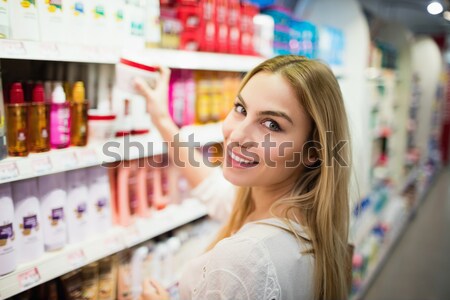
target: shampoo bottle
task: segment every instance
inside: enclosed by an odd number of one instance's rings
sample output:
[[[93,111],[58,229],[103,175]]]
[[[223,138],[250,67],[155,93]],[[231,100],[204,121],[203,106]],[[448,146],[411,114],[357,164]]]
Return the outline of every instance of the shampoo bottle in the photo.
[[[0,1],[0,39],[6,39],[10,37],[9,12],[8,2],[6,1]]]
[[[10,22],[11,28],[11,39],[16,40],[30,40],[37,41],[40,39],[38,19],[38,14],[36,2],[35,0],[24,0],[20,1],[17,0],[13,1],[8,1],[9,3]]]
[[[41,212],[38,197],[38,190],[37,181],[35,178],[14,182],[12,185],[17,231],[18,262],[23,263],[31,261],[40,257],[44,251],[44,246],[42,225]]]
[[[45,103],[44,87],[41,83],[37,83],[34,87],[32,91],[32,102],[28,109],[28,124],[30,124],[28,127],[28,132],[29,148],[30,152],[42,152],[50,150],[50,112],[48,104]]]
[[[110,203],[111,202],[109,181],[108,174],[108,170],[102,166],[96,166],[88,169],[89,192],[90,202],[90,208],[91,227],[95,229],[99,233],[105,232],[111,228],[112,224],[111,208]]]
[[[38,182],[40,199],[42,218],[44,233],[44,243],[46,251],[51,251],[61,249],[66,243],[67,239],[67,235],[65,215],[64,207],[66,206],[67,195],[65,187],[65,173],[58,173],[51,175],[38,177]]]
[[[86,173],[86,169],[78,169],[66,173],[67,191],[67,202],[66,209],[68,233],[68,237],[69,243],[77,243],[81,242],[87,238],[92,230],[91,230],[90,226],[88,193]]]
[[[84,146],[87,144],[88,130],[88,113],[88,104],[85,100],[85,90],[83,82],[79,81],[74,84],[72,92],[71,115],[71,144],[77,146]]]
[[[16,238],[15,233],[15,223],[14,208],[13,204],[11,187],[9,183],[5,183],[0,185],[0,276],[12,272],[16,267],[16,250],[14,242]]]
[[[28,156],[27,131],[27,105],[24,100],[24,95],[21,83],[16,82],[12,84],[10,92],[10,100],[7,106],[7,137],[8,151],[9,155],[14,156]]]
[[[8,154],[8,150],[6,141],[5,110],[3,90],[1,80],[0,81],[0,160],[5,158]],[[1,72],[0,74],[0,79],[1,77]]]
[[[50,135],[50,142],[52,148],[65,148],[69,146],[70,140],[70,108],[68,102],[66,102],[66,97],[61,83],[57,82],[53,91],[52,96],[51,110],[50,121],[51,128]]]

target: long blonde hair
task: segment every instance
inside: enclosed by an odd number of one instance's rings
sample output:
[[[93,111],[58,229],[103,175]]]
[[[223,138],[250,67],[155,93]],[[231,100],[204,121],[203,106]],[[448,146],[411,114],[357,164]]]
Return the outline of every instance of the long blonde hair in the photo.
[[[318,143],[319,147],[315,152],[320,164],[312,168],[306,167],[297,181],[289,197],[277,200],[272,207],[280,206],[284,207],[282,219],[286,222],[293,211],[301,211],[304,218],[302,223],[308,235],[311,248],[309,252],[314,256],[314,264],[315,299],[346,299],[348,295],[348,264],[350,260],[348,249],[349,204],[350,158],[350,141],[348,123],[343,100],[338,83],[330,69],[325,65],[317,61],[293,55],[275,57],[264,62],[259,65],[246,75],[241,84],[240,91],[254,75],[260,72],[264,72],[280,74],[290,85],[296,93],[299,103],[312,120],[311,141]],[[247,218],[254,208],[250,187],[239,188],[233,209],[230,218],[220,231],[215,241],[210,245],[210,249],[223,239],[230,236],[239,230],[244,224]],[[289,226],[291,233],[300,239],[293,226]],[[344,148],[335,147],[341,141],[347,143]],[[339,161],[335,160],[336,154],[340,156]],[[339,153],[333,153],[339,148]]]

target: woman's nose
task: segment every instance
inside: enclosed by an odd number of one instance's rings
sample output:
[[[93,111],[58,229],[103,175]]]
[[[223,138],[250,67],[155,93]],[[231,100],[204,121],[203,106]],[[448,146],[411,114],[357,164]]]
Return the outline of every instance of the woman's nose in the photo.
[[[255,128],[252,128],[252,126],[250,122],[246,119],[236,124],[232,130],[229,137],[229,141],[236,146],[247,148],[249,148],[257,146],[257,144],[254,139],[253,136],[255,132]]]

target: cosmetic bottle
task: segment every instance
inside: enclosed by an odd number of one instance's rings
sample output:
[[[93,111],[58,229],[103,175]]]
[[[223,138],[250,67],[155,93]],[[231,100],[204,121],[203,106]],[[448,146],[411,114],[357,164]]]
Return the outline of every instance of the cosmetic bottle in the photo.
[[[15,222],[14,207],[12,197],[11,185],[9,183],[5,183],[0,185],[0,276],[11,272],[15,270],[17,263],[16,258],[17,252],[14,240],[16,239],[15,232]]]
[[[142,292],[142,283],[144,279],[143,274],[143,265],[146,258],[148,254],[148,247],[142,246],[133,251],[131,257],[130,263],[131,279],[131,287],[132,299],[139,299]]]
[[[83,82],[79,81],[74,84],[72,92],[71,115],[71,145],[78,146],[86,146],[88,139],[88,113],[88,104],[85,100],[85,90]]]
[[[90,227],[89,206],[89,198],[87,184],[87,175],[85,169],[77,169],[66,173],[67,196],[66,213],[68,233],[68,240],[70,244],[82,242],[89,236],[92,231]]]
[[[98,298],[98,294],[99,272],[99,266],[98,262],[94,262],[82,268],[83,291],[83,295],[82,299],[91,300],[97,300]]]
[[[50,150],[50,112],[48,104],[45,103],[44,87],[41,83],[37,83],[34,87],[32,91],[32,102],[28,108],[28,139],[29,143],[28,144],[30,152],[44,152]]]
[[[116,205],[117,213],[117,218],[118,224],[123,226],[127,226],[132,223],[130,206],[129,196],[130,192],[129,189],[130,167],[126,167],[122,164],[117,168],[116,187],[116,195],[117,207]]]
[[[38,191],[37,180],[35,178],[13,182],[12,187],[17,233],[18,262],[23,263],[31,261],[40,257],[44,251],[44,246],[42,224],[41,212],[38,197]]]
[[[98,294],[98,300],[115,300],[116,294],[117,270],[117,265],[116,267],[117,261],[116,256],[110,256],[99,261],[99,271]]]
[[[6,137],[5,110],[4,96],[3,92],[2,83],[0,79],[0,159],[0,160],[6,158],[8,154],[8,150],[6,141]],[[0,73],[0,77],[1,79],[1,71]]]
[[[96,166],[87,169],[89,186],[89,198],[91,226],[97,233],[101,233],[105,232],[111,228],[112,224],[111,207],[110,203],[111,201],[109,181],[108,174],[108,170],[102,166]]]
[[[10,91],[10,100],[7,106],[7,138],[8,152],[10,156],[28,156],[27,133],[27,105],[24,100],[24,96],[22,87],[21,83],[16,82],[12,84]]]
[[[67,240],[67,232],[65,216],[65,208],[67,197],[65,177],[64,172],[51,175],[38,177],[38,182],[42,219],[44,234],[44,243],[46,251],[51,251],[63,248]]]
[[[10,38],[10,24],[9,17],[10,19],[9,13],[8,1],[0,1],[0,39],[6,39]]]
[[[52,99],[51,107],[50,122],[51,127],[50,134],[50,142],[52,148],[65,148],[69,146],[70,140],[70,109],[69,104],[66,100],[66,96],[61,83],[57,82],[53,91],[51,99]]]

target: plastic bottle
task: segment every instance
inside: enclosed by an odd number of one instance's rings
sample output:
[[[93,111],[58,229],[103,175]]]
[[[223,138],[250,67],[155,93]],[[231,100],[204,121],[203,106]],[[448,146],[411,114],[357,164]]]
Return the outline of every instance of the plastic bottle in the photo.
[[[19,263],[23,263],[31,261],[40,257],[44,251],[44,246],[42,224],[41,212],[38,197],[38,188],[36,179],[29,179],[27,180],[17,181],[12,184],[12,188],[14,203],[16,224],[17,226],[17,238],[18,260]]]
[[[66,173],[67,191],[67,198],[66,213],[68,232],[68,237],[69,243],[78,243],[84,241],[89,236],[92,231],[90,227],[89,207],[87,181],[87,176],[85,169],[78,169]]]
[[[66,243],[67,239],[67,235],[65,215],[65,207],[67,199],[67,193],[65,187],[65,173],[59,173],[51,175],[39,177],[38,182],[39,191],[44,234],[44,243],[46,251],[51,251],[61,249]]]
[[[50,138],[51,148],[65,148],[69,146],[70,142],[70,108],[68,102],[66,102],[66,96],[63,89],[61,82],[57,82],[53,91],[51,99],[52,99],[51,108],[50,123],[51,127]]]
[[[7,158],[8,150],[6,142],[7,137],[6,139],[5,109],[3,94],[3,90],[1,80],[0,81],[0,160],[5,158],[6,156]],[[1,77],[1,71],[0,73],[0,79]]]
[[[27,131],[27,105],[24,100],[24,96],[22,87],[21,83],[17,82],[12,84],[10,91],[10,101],[7,105],[7,139],[8,151],[9,155],[14,156],[28,156]]]
[[[0,39],[6,39],[10,37],[9,12],[8,2],[6,1],[0,1]]]
[[[28,132],[29,148],[30,152],[44,152],[50,150],[50,112],[48,104],[45,103],[44,87],[41,83],[37,83],[34,87],[32,91],[32,102],[29,106],[28,111],[28,124],[31,124],[28,127]]]
[[[71,144],[77,146],[83,146],[87,145],[88,139],[88,104],[85,100],[85,90],[83,82],[79,81],[74,84],[72,92],[71,115]]]
[[[108,170],[101,166],[97,166],[88,169],[89,192],[90,202],[90,209],[91,227],[95,229],[99,233],[105,232],[110,229],[112,225],[111,207],[110,203],[111,199],[109,181],[108,174]]]
[[[17,264],[16,257],[16,250],[14,242],[15,238],[15,225],[14,227],[15,220],[14,209],[12,197],[11,187],[9,183],[5,183],[0,185],[0,276],[11,272],[15,269]]]

